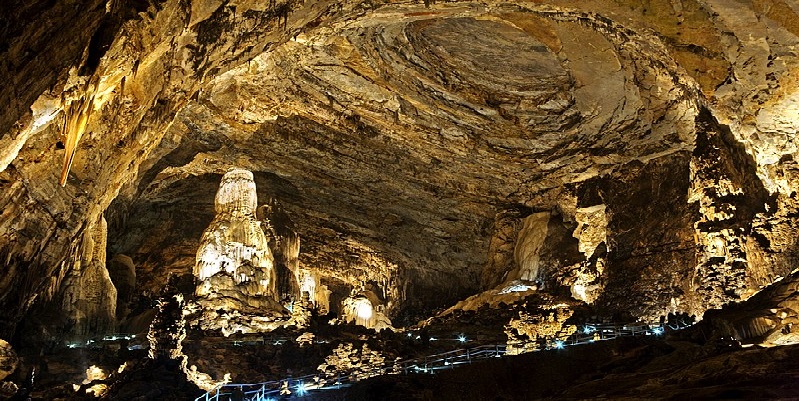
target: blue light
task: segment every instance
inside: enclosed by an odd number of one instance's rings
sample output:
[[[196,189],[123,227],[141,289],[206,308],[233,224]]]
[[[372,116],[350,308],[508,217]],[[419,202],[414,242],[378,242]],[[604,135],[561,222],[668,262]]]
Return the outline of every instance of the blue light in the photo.
[[[583,330],[583,333],[586,334],[590,334],[594,332],[595,332],[596,329],[592,326],[585,326]]]
[[[407,335],[407,337],[412,337],[413,334],[410,332],[408,332]]]
[[[465,335],[462,334],[458,336],[458,341],[462,343],[468,342],[467,341],[467,339]]]
[[[307,390],[305,385],[303,382],[299,382],[297,385],[296,389],[298,397],[299,396],[303,396],[307,394]]]
[[[656,327],[652,329],[652,333],[656,335],[661,335],[664,333],[664,329],[661,327]]]
[[[556,340],[554,343],[554,347],[557,349],[562,349],[565,347],[565,343],[564,342],[560,340]]]

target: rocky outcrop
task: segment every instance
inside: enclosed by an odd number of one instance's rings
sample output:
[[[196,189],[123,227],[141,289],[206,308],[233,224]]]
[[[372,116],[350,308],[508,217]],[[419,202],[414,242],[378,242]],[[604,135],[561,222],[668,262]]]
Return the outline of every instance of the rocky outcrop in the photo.
[[[360,349],[354,347],[352,343],[340,344],[330,355],[325,358],[325,362],[317,367],[323,379],[334,380],[338,377],[349,375],[356,381],[365,379],[379,374],[386,361],[386,357],[379,352],[369,349],[368,345],[364,344]]]
[[[749,268],[746,241],[753,236],[752,226],[757,214],[764,214],[775,207],[774,200],[756,177],[754,164],[740,145],[736,143],[727,127],[715,124],[709,113],[705,112],[701,117],[695,150],[691,163],[691,193],[688,201],[699,205],[699,218],[695,224],[697,239],[697,271],[693,279],[703,308],[717,308],[728,302],[745,299],[766,283],[756,272],[760,267]],[[775,269],[774,274],[782,274],[781,269]]]
[[[682,336],[713,340],[728,339],[737,341],[743,344],[755,344],[768,347],[773,346],[794,344],[799,343],[799,326],[795,327],[799,322],[799,271],[795,271],[780,279],[752,296],[744,302],[730,304],[720,309],[708,310],[704,315],[704,319],[687,333]]]
[[[8,342],[4,340],[0,340],[0,380],[3,380],[15,371],[17,367],[19,361],[17,356],[12,347]]]
[[[565,323],[572,316],[573,312],[567,305],[561,304],[559,305],[541,305],[537,311],[521,311],[516,318],[510,320],[505,327],[505,332],[508,338],[506,352],[511,355],[515,355],[547,348],[562,348],[563,345],[558,346],[556,341],[564,341],[577,330],[576,326]]]

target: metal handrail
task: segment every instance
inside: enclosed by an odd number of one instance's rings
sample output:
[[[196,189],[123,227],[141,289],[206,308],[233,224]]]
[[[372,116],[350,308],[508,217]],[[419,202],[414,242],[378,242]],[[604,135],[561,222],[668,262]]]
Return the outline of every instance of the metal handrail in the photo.
[[[220,384],[194,401],[220,401],[220,397],[224,400],[230,399],[237,388],[245,400],[262,401],[268,400],[272,396],[277,396],[310,391],[342,387],[367,378],[388,374],[427,372],[433,373],[437,370],[452,368],[456,365],[468,363],[477,360],[500,357],[506,354],[508,347],[504,344],[490,344],[454,350],[422,357],[388,362],[367,371],[355,371],[344,375],[338,374],[334,377],[325,377],[318,374],[314,374],[280,380],[249,384]],[[579,330],[563,340],[562,345],[586,344],[599,340],[607,340],[625,336],[662,334],[662,326],[638,325],[585,324],[583,330]]]

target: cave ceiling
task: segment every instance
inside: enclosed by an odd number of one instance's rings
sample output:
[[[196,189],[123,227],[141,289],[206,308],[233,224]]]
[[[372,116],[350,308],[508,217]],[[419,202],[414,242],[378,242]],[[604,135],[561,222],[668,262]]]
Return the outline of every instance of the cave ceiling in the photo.
[[[697,135],[718,134],[733,149],[731,166],[718,167],[749,199],[734,202],[750,262],[761,264],[751,275],[757,285],[784,273],[794,257],[791,212],[797,174],[792,161],[799,108],[799,5],[790,1],[647,1],[431,3],[371,2],[158,1],[145,3],[86,1],[69,6],[32,3],[16,9],[18,17],[52,22],[41,28],[6,22],[0,76],[13,90],[1,90],[0,182],[2,211],[0,249],[6,269],[0,281],[3,318],[13,326],[39,298],[53,298],[82,261],[129,254],[136,265],[139,291],[156,292],[168,275],[190,273],[201,234],[214,216],[213,199],[222,174],[233,166],[253,170],[261,204],[273,197],[282,205],[303,241],[300,262],[339,283],[375,282],[395,314],[411,306],[428,309],[445,307],[498,281],[485,277],[501,213],[552,212],[571,231],[576,209],[608,203],[610,251],[623,255],[617,264],[647,285],[676,287],[684,296],[695,265],[694,223],[701,218],[688,197],[698,181]],[[93,99],[86,131],[79,140],[65,187],[59,185],[64,148],[62,110],[88,98]],[[668,248],[673,277],[660,277],[651,259],[637,265],[626,260]],[[88,237],[107,236],[108,255],[87,248]],[[745,236],[761,227],[760,243]],[[670,303],[680,294],[644,302]]]

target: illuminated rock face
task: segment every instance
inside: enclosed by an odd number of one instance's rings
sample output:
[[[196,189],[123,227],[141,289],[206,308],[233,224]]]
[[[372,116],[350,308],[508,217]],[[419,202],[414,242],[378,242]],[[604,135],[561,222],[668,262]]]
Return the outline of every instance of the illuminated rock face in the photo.
[[[341,307],[343,320],[348,323],[352,323],[377,330],[388,328],[392,328],[391,322],[385,314],[384,306],[379,301],[375,294],[368,291],[353,295],[345,299],[342,303]]]
[[[782,1],[734,2],[726,1],[658,2],[662,8],[617,1],[589,2],[549,1],[481,7],[442,4],[364,5],[359,1],[318,4],[314,2],[208,2],[187,8],[184,1],[164,0],[147,12],[127,9],[127,2],[90,2],[85,8],[34,2],[24,21],[9,27],[0,75],[12,90],[1,93],[0,138],[0,256],[8,269],[0,283],[0,331],[10,334],[43,289],[63,290],[73,264],[64,262],[72,245],[105,213],[116,237],[128,235],[133,220],[159,220],[140,232],[162,247],[136,244],[113,253],[130,254],[139,280],[157,289],[165,271],[189,271],[194,261],[167,256],[196,253],[201,226],[175,229],[195,198],[188,181],[214,175],[231,160],[283,184],[283,199],[303,232],[304,262],[351,286],[360,276],[375,277],[394,303],[388,310],[438,308],[503,283],[514,242],[497,253],[489,252],[494,217],[508,209],[555,210],[562,190],[580,198],[581,206],[607,204],[606,287],[599,303],[612,310],[652,317],[679,303],[697,309],[744,297],[796,264],[797,158],[796,13]],[[778,198],[776,207],[728,217],[721,209],[741,205],[733,197],[759,200],[754,187],[731,177],[728,195],[711,193],[714,179],[694,185],[688,171],[699,128],[695,118],[705,104],[713,105],[712,117],[732,130],[722,145],[740,143],[754,159],[756,175]],[[58,170],[65,151],[56,147],[66,100],[90,94],[78,84],[99,76],[93,106],[65,188],[58,185]],[[253,261],[249,245],[230,249],[213,248],[197,275],[211,281],[221,271],[264,295],[273,290],[245,271],[238,276],[226,259]],[[179,218],[126,213],[156,201],[177,206]],[[92,37],[107,37],[107,54],[80,65]],[[105,15],[125,27],[95,34]],[[705,193],[689,204],[682,196],[690,188]],[[290,11],[279,29],[273,7]],[[581,246],[587,254],[596,238],[582,237]],[[484,281],[480,271],[490,257],[494,263]],[[586,273],[574,293],[594,282]],[[531,253],[522,272],[531,273],[535,263]],[[699,204],[713,199],[718,213]]]
[[[274,261],[268,245],[266,237],[255,215],[257,204],[257,195],[252,173],[242,169],[232,169],[224,175],[215,199],[215,207],[217,215],[203,235],[197,255],[194,275],[200,282],[195,295],[206,296],[233,285],[245,295],[275,297],[276,275],[274,269]],[[229,281],[228,286],[223,283]]]
[[[547,235],[549,216],[549,212],[544,212],[531,215],[524,219],[522,228],[519,234],[514,254],[518,270],[511,273],[511,278],[531,282],[536,281],[539,277],[540,250]]]
[[[374,368],[385,365],[386,359],[381,353],[371,350],[365,342],[360,349],[354,347],[352,343],[340,344],[330,355],[325,358],[325,362],[317,368],[324,377],[332,379],[338,376],[349,375],[354,375],[358,379],[364,379],[375,375]]]
[[[226,335],[238,332],[248,333],[272,330],[286,320],[285,309],[277,302],[276,277],[273,257],[268,245],[268,240],[255,214],[257,203],[257,194],[252,172],[241,169],[231,169],[223,176],[215,198],[216,216],[204,233],[197,254],[193,272],[197,283],[195,294],[198,298],[197,307],[200,313],[192,320],[204,329],[219,329]]]
[[[105,219],[102,218],[90,225],[73,257],[71,273],[64,278],[63,291],[59,295],[63,316],[66,320],[65,325],[70,335],[80,339],[100,334],[106,334],[114,331],[116,326],[116,313],[117,291],[106,267],[106,239],[107,227]]]
[[[697,339],[704,337],[715,338],[731,338],[745,344],[754,344],[766,347],[799,343],[799,295],[799,269],[781,278],[744,301],[739,303],[730,303],[719,309],[712,309],[707,311],[700,322],[694,327],[686,331],[685,336]]]
[[[544,346],[548,346],[557,340],[564,340],[576,331],[576,326],[564,324],[573,313],[566,305],[542,305],[539,311],[531,313],[524,311],[519,312],[518,318],[511,319],[505,327],[505,332],[508,337],[507,346],[507,354],[515,355],[536,350]]]
[[[764,286],[772,282],[775,276],[786,274],[782,268],[766,269],[767,264],[761,259],[763,254],[770,254],[774,252],[764,252],[763,246],[772,247],[772,233],[754,232],[755,227],[768,215],[778,209],[776,197],[768,193],[763,181],[756,178],[756,167],[743,146],[735,143],[728,128],[705,120],[699,127],[695,149],[690,164],[691,184],[688,201],[699,210],[694,222],[696,249],[696,266],[693,278],[692,297],[685,297],[693,304],[693,308],[684,308],[697,315],[707,309],[718,308],[728,302],[744,300]],[[782,219],[774,218],[771,223],[773,228],[779,227]]]
[[[9,343],[4,340],[0,339],[0,380],[2,380],[15,371],[19,361],[17,356],[12,347]]]

